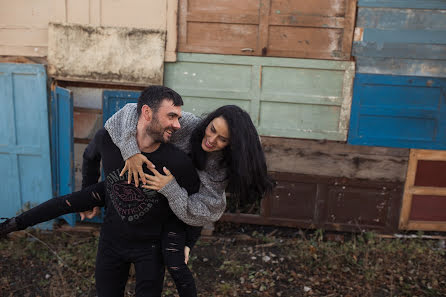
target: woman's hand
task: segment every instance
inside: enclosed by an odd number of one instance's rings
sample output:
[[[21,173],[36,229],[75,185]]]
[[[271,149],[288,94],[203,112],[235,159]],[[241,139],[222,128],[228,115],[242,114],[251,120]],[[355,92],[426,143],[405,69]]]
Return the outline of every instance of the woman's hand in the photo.
[[[144,155],[140,154],[136,154],[131,157],[125,161],[125,165],[123,169],[120,174],[120,177],[124,175],[127,170],[128,172],[128,181],[129,185],[132,181],[132,178],[134,178],[136,188],[137,187],[139,186],[139,179],[141,179],[142,183],[145,184],[147,183],[144,172],[143,171],[142,165],[145,163],[149,169],[155,168],[155,167]]]
[[[163,172],[164,170],[165,175],[160,174],[157,170],[153,168],[148,168],[155,174],[153,175],[145,174],[145,177],[147,181],[147,185],[144,185],[141,187],[158,191],[170,182],[174,177],[167,168],[163,167]]]
[[[81,212],[79,214],[82,222],[85,218],[90,219],[91,219],[100,214],[100,207],[94,207],[92,210]]]
[[[184,247],[185,265],[186,264],[187,264],[189,260],[190,248],[187,246]]]

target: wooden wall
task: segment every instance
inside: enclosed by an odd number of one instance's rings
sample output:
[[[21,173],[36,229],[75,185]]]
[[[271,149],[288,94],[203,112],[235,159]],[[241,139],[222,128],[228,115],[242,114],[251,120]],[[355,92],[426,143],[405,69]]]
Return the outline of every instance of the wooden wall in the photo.
[[[354,23],[356,8],[356,0],[322,0],[302,1],[278,0],[251,0],[247,1],[231,0],[227,1],[211,0],[181,0],[179,14],[179,52],[226,54],[304,58],[344,60],[350,59]]]
[[[425,0],[421,1],[411,0],[359,0],[356,26],[355,40],[353,44],[353,55],[356,59],[357,65],[357,72],[364,73],[445,77],[446,73],[446,2],[441,0]]]
[[[99,26],[163,30],[167,31],[167,39],[165,55],[165,61],[176,61],[178,0],[161,0],[153,1],[137,0],[129,2],[124,0],[40,0],[34,1],[18,0],[16,1],[2,1],[0,12],[0,55],[29,56],[46,57],[48,49],[48,23],[53,22]]]

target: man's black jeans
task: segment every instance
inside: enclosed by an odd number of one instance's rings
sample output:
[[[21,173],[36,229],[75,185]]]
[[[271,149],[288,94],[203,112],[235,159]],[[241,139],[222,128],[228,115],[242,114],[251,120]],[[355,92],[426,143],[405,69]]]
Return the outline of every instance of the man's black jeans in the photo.
[[[135,243],[110,241],[101,236],[101,239],[99,243],[97,255],[95,276],[96,280],[96,288],[98,297],[123,297],[125,292],[125,287],[128,279],[130,264],[134,263],[136,275],[136,297],[160,297],[163,288],[164,274],[165,269],[163,264],[161,250],[159,241],[133,242]]]

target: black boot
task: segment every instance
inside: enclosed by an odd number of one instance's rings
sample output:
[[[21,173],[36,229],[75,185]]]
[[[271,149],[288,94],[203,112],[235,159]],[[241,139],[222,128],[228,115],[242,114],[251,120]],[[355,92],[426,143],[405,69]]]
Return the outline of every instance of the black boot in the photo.
[[[10,218],[12,219],[8,219],[4,222],[0,224],[0,239],[5,238],[6,238],[6,235],[10,233],[18,230],[17,224],[15,218]]]

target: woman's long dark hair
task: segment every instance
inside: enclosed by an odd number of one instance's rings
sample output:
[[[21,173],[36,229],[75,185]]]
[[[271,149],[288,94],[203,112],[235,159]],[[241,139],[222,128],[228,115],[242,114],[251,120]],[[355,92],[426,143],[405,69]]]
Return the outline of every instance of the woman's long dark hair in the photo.
[[[229,182],[227,190],[231,195],[231,199],[235,199],[236,203],[240,206],[244,206],[262,198],[265,193],[270,192],[274,184],[267,173],[267,168],[264,154],[257,131],[248,113],[239,107],[234,105],[227,105],[219,108],[207,115],[194,130],[191,137],[192,150],[191,154],[195,167],[202,170],[205,166],[207,154],[201,147],[202,140],[204,136],[206,128],[213,119],[222,116],[228,124],[230,136],[229,145],[224,148],[223,153],[223,160],[224,164],[229,170],[228,175]]]

